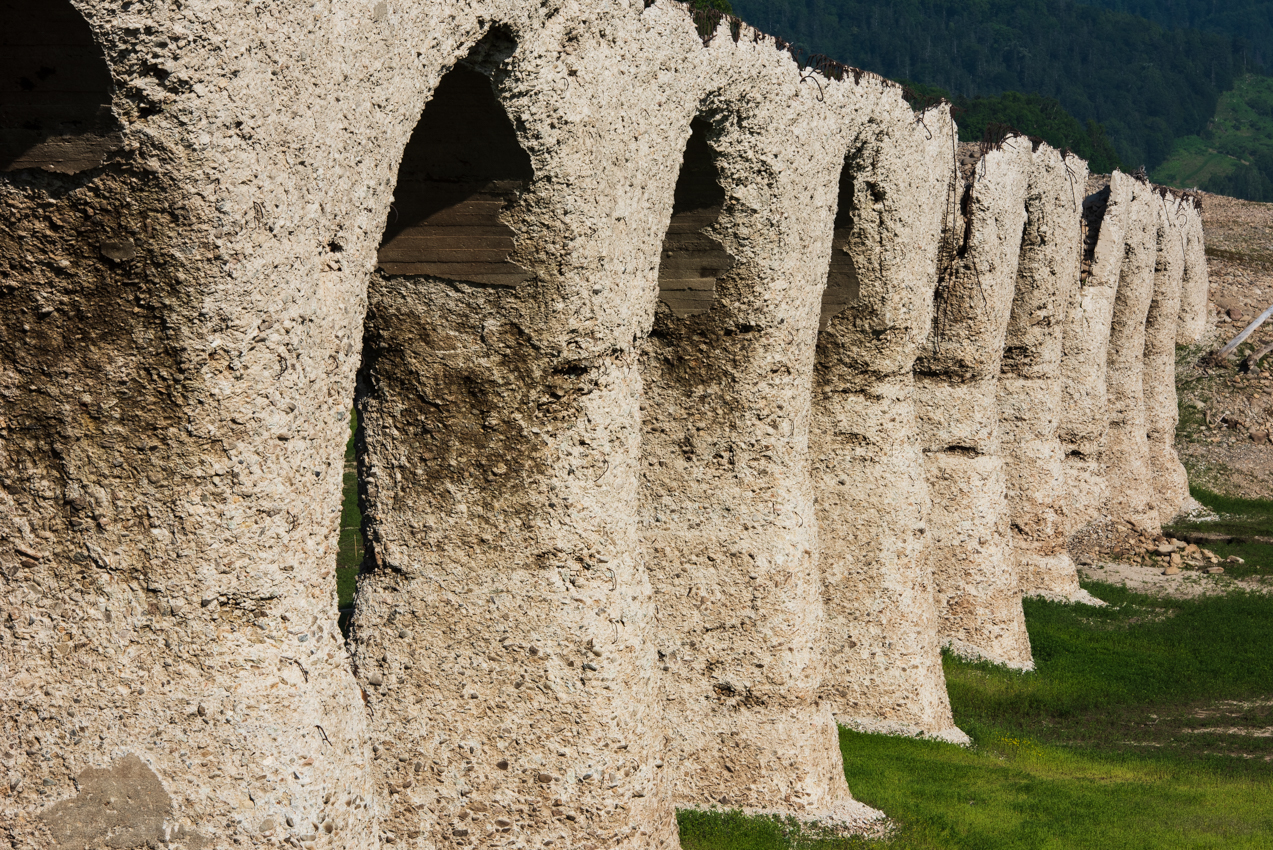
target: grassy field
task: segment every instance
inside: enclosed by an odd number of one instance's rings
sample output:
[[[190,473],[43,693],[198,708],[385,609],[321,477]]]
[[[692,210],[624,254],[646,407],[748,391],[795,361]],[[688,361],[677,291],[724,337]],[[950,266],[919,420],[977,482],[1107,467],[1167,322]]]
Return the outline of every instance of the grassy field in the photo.
[[[1156,182],[1179,187],[1201,186],[1213,175],[1230,173],[1243,163],[1251,164],[1257,156],[1273,154],[1273,79],[1252,75],[1239,78],[1232,90],[1221,95],[1215,115],[1203,136],[1189,136],[1175,139],[1171,156],[1154,170],[1151,178]]]
[[[867,846],[881,848],[1273,848],[1273,614],[1273,597],[1242,593],[1184,601],[1137,595],[1115,586],[1093,583],[1084,586],[1110,605],[1103,609],[1026,600],[1026,616],[1038,669],[1028,675],[948,657],[944,660],[955,720],[975,741],[968,750],[943,743],[840,732],[846,774],[855,797],[886,812],[899,825],[892,838],[880,841],[819,837],[774,820],[726,813],[681,812],[682,843],[686,850],[775,850],[804,847],[820,850]],[[1256,515],[1273,516],[1273,503],[1256,503]]]
[[[1220,516],[1218,520],[1181,522],[1164,528],[1166,533],[1179,535],[1194,532],[1229,535],[1240,538],[1242,542],[1205,544],[1223,559],[1235,555],[1243,559],[1243,564],[1225,564],[1226,573],[1235,577],[1255,575],[1273,575],[1273,544],[1259,542],[1253,538],[1263,537],[1273,540],[1273,502],[1228,497],[1196,487],[1191,490],[1193,497]]]
[[[1152,177],[1155,182],[1183,188],[1203,185],[1213,175],[1230,173],[1241,163],[1240,159],[1230,154],[1218,151],[1213,140],[1209,141],[1197,136],[1187,136],[1176,140],[1170,157],[1154,171]]]

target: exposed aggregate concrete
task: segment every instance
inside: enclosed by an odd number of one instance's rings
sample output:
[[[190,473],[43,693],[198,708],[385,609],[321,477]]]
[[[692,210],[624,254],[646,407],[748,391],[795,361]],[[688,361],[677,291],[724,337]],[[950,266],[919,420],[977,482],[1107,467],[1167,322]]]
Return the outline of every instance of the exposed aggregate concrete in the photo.
[[[1066,454],[1063,464],[1066,496],[1066,535],[1071,535],[1098,519],[1108,494],[1103,465],[1103,452],[1108,427],[1106,378],[1111,322],[1123,260],[1133,179],[1116,171],[1110,176],[1089,178],[1083,209],[1084,237],[1081,281],[1066,312],[1061,365],[1062,396],[1059,435]],[[1077,578],[1073,580],[1068,592],[1077,591]]]
[[[1063,450],[1059,435],[1062,388],[1060,368],[1066,313],[1079,289],[1082,235],[1080,214],[1088,175],[1087,163],[1041,144],[1034,152],[1025,206],[1027,215],[998,389],[998,402],[1005,463],[1006,493],[1017,570],[1023,594],[1073,599],[1081,592],[1066,544]]]
[[[1152,493],[1155,482],[1150,469],[1143,387],[1146,343],[1146,321],[1155,290],[1158,219],[1161,199],[1149,183],[1133,180],[1123,256],[1112,314],[1106,370],[1108,428],[1103,449],[1105,455],[1103,464],[1108,483],[1108,503],[1105,510],[1110,519],[1119,524],[1126,524],[1152,536],[1161,532]]]
[[[801,817],[852,831],[877,829],[883,815],[853,800],[843,776],[835,724],[958,741],[941,670],[941,646],[1021,668],[1031,665],[1021,593],[1084,600],[1061,537],[1112,515],[1150,524],[1167,519],[1178,487],[1170,351],[1209,312],[1198,210],[1118,173],[1088,186],[1084,164],[1015,135],[981,150],[962,174],[948,105],[913,112],[898,86],[869,74],[813,72],[747,26],[703,32],[683,6],[664,0],[296,4],[193,1],[177,6],[79,1],[113,82],[111,144],[73,168],[65,158],[0,174],[0,817],[0,836],[13,847],[677,847],[675,808],[721,805]],[[448,278],[376,269],[403,154],[437,85],[454,68],[484,76],[530,169],[512,183],[497,168],[466,211],[480,274]],[[704,119],[724,202],[702,234],[717,254],[712,296],[676,313],[659,301],[660,262],[693,119]],[[348,642],[338,630],[334,578],[344,446],[355,401],[367,553]],[[463,265],[465,249],[423,224],[410,235]],[[1105,486],[1133,470],[1143,475],[1139,491]]]
[[[1019,573],[1013,557],[1000,437],[997,391],[1026,217],[1026,195],[1032,169],[1032,145],[1027,138],[1015,135],[993,150],[984,151],[960,171],[959,209],[944,235],[948,252],[939,271],[932,327],[915,366],[917,416],[931,505],[928,517],[929,546],[926,556],[932,569],[940,638],[958,653],[1028,670],[1033,668],[1021,601]]]
[[[1151,497],[1160,524],[1167,522],[1183,511],[1189,495],[1188,477],[1175,449],[1175,435],[1179,417],[1175,363],[1189,225],[1197,210],[1192,198],[1162,192],[1156,197],[1157,217],[1156,241],[1157,245],[1153,295],[1145,323],[1144,376],[1143,394],[1151,480]]]
[[[866,730],[968,740],[954,725],[944,686],[930,565],[923,559],[929,504],[917,434],[913,363],[931,324],[938,251],[944,218],[952,214],[956,203],[953,166],[956,130],[945,105],[914,116],[896,91],[882,90],[860,135],[849,145],[844,168],[852,170],[851,195],[839,199],[853,210],[848,249],[859,285],[859,297],[830,319],[818,338],[810,440],[828,624],[825,692],[838,722]]]

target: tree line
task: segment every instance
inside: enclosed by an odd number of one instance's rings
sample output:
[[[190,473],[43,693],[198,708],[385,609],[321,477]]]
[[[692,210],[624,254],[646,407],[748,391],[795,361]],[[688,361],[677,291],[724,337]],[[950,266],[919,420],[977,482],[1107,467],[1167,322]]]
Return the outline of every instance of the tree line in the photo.
[[[800,49],[944,93],[965,111],[958,118],[966,138],[978,137],[977,128],[1001,121],[1093,160],[1093,169],[1154,167],[1167,158],[1177,137],[1202,134],[1212,117],[1220,94],[1233,86],[1235,75],[1259,68],[1250,43],[1242,38],[1194,29],[1167,29],[1135,14],[1059,0],[787,0],[731,0],[734,12],[758,28],[793,42]]]

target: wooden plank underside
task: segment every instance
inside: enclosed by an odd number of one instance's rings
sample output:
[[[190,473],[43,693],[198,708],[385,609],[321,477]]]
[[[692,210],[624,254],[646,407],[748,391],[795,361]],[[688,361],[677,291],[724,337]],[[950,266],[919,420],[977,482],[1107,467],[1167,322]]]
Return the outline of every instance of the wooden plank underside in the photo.
[[[415,240],[430,242],[453,241],[456,237],[456,231],[462,230],[468,239],[493,241],[508,239],[510,231],[507,226],[500,224],[494,226],[478,225],[460,225],[438,224],[430,222],[429,226],[417,226],[405,229],[394,237],[394,241]]]
[[[836,230],[833,235],[833,243],[826,285],[823,292],[820,314],[820,325],[824,327],[830,319],[858,299],[860,286],[848,247],[850,230],[846,228]]]
[[[516,198],[516,192],[525,186],[525,181],[452,182],[407,179],[399,183],[386,231],[386,240],[378,252],[378,265],[385,273],[397,275],[424,275],[487,285],[515,286],[530,277],[525,270],[508,259],[515,248],[515,232],[499,219],[506,206]]]
[[[691,291],[678,291],[674,292],[661,292],[660,298],[671,310],[678,317],[682,317],[709,312],[715,300],[715,292]]]
[[[37,168],[69,174],[100,166],[108,155],[122,146],[122,134],[86,134],[41,138],[37,133],[34,140],[13,135],[0,134],[0,171],[12,171],[28,168]]]
[[[713,292],[716,284],[716,277],[687,277],[685,278],[669,278],[660,280],[660,292],[675,291],[700,291]]]
[[[507,261],[511,246],[490,248],[476,248],[465,245],[443,245],[429,247],[426,251],[412,245],[400,246],[396,245],[387,246],[378,253],[379,262],[450,264],[459,265],[501,264]]]
[[[715,224],[721,210],[719,206],[673,213],[662,247],[659,272],[660,297],[678,317],[707,312],[715,301],[715,285],[719,276],[733,267],[735,261],[718,241],[702,231]]]
[[[443,266],[439,264],[411,263],[382,263],[378,267],[383,274],[398,276],[425,276],[441,278],[454,281],[493,286],[515,287],[529,279],[530,274],[511,263],[500,265],[486,264],[479,268],[470,268],[466,270],[458,270],[452,266]]]

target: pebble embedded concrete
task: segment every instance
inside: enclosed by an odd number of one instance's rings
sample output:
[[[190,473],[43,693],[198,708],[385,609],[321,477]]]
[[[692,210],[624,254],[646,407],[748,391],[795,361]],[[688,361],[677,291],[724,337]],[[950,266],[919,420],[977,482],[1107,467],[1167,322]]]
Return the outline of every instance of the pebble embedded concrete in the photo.
[[[1108,426],[1106,376],[1111,322],[1124,252],[1133,179],[1116,171],[1112,175],[1089,177],[1082,215],[1083,247],[1080,284],[1066,312],[1061,365],[1062,398],[1059,434],[1065,453],[1063,464],[1067,537],[1099,519],[1108,494],[1103,465],[1103,452]]]
[[[987,152],[965,199],[949,106],[912,111],[899,86],[865,72],[803,69],[771,38],[725,20],[713,31],[676,2],[457,0],[421,5],[378,0],[304,6],[193,0],[176,7],[92,0],[78,4],[113,79],[111,142],[81,164],[33,153],[0,180],[0,586],[0,831],[17,850],[132,842],[191,848],[677,847],[675,807],[729,805],[866,830],[882,815],[853,800],[842,772],[835,725],[966,742],[953,722],[941,667],[942,644],[1019,667],[1029,665],[1007,494],[1030,493],[1034,520],[1018,547],[1057,556],[1056,536],[1106,516],[1109,449],[1142,419],[1144,470],[1171,477],[1168,348],[1208,313],[1200,217],[1120,173],[1092,182],[1080,215],[1064,185],[1081,165],[1016,137]],[[455,68],[490,89],[531,169],[496,174],[440,225],[467,227],[462,245],[424,226],[407,232],[377,269],[403,155],[439,82]],[[659,269],[693,119],[706,121],[725,200],[705,233],[730,259],[710,268],[714,292],[678,315],[659,304]],[[356,395],[367,552],[349,641],[338,630],[334,574],[345,440]],[[400,273],[416,255],[478,269],[452,278]],[[1078,599],[1064,575],[1024,589]]]
[[[1065,599],[1086,598],[1079,586],[1075,566],[1066,548],[1064,452],[1059,436],[1062,385],[1060,367],[1067,308],[1072,305],[1080,283],[1081,211],[1088,172],[1087,163],[1042,144],[1035,150],[1025,204],[1027,215],[998,389],[998,401],[1005,467],[1006,492],[1015,558],[1023,595]]]
[[[1105,474],[1108,481],[1108,503],[1102,511],[1112,520],[1152,535],[1160,533],[1160,523],[1153,497],[1154,477],[1150,468],[1143,387],[1146,343],[1146,321],[1154,294],[1160,198],[1149,183],[1133,180],[1123,256],[1112,314],[1106,370],[1108,427],[1103,448]]]
[[[1152,479],[1151,497],[1160,523],[1169,522],[1186,510],[1185,503],[1189,496],[1187,473],[1175,450],[1175,435],[1179,414],[1175,375],[1176,347],[1181,309],[1188,227],[1196,208],[1192,197],[1163,192],[1155,200],[1157,211],[1156,241],[1157,245],[1153,295],[1145,323],[1144,372],[1143,389],[1150,472]]]
[[[927,558],[933,577],[940,640],[958,654],[1024,669],[1034,669],[1021,601],[1019,571],[1013,557],[1000,430],[997,394],[1026,218],[1026,199],[1032,168],[1032,143],[1023,136],[1011,136],[993,147],[964,145],[960,173],[958,214],[948,224],[944,238],[946,253],[939,267],[932,326],[915,366],[917,419],[930,499]]]
[[[954,741],[968,740],[954,725],[944,685],[930,565],[924,560],[929,502],[918,440],[914,388],[914,360],[929,330],[943,222],[956,204],[952,152],[956,130],[946,105],[913,115],[898,91],[881,86],[862,131],[848,146],[844,168],[852,172],[838,203],[852,210],[847,249],[857,277],[858,296],[828,320],[819,335],[815,364],[810,444],[827,621],[824,692],[839,723],[868,731],[928,735]]]

